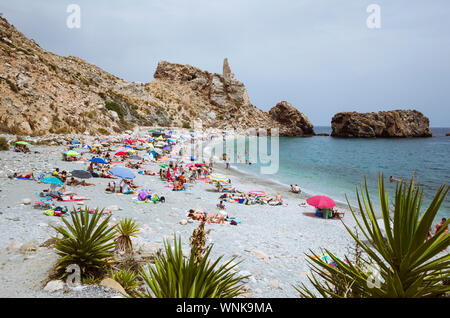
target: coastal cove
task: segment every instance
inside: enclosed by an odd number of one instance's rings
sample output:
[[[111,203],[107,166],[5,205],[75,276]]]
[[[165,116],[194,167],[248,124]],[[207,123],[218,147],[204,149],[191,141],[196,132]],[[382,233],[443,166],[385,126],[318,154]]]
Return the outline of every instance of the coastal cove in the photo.
[[[379,173],[384,174],[391,200],[395,190],[397,182],[389,182],[389,175],[409,181],[414,176],[416,181],[422,185],[424,190],[424,208],[428,205],[439,187],[450,180],[450,163],[447,158],[450,154],[450,138],[445,136],[450,128],[431,128],[433,132],[433,138],[340,138],[317,136],[302,138],[292,138],[280,137],[279,142],[279,169],[277,173],[272,175],[260,175],[261,164],[255,162],[250,165],[238,162],[232,165],[232,169],[260,182],[266,182],[276,185],[281,189],[288,189],[290,184],[298,184],[302,189],[303,196],[322,194],[332,196],[339,206],[347,207],[346,195],[352,206],[357,205],[355,190],[366,177],[375,207],[379,207],[378,202],[377,178]],[[445,199],[438,214],[443,217],[450,217],[450,199]],[[331,127],[315,127],[316,133],[330,134]]]

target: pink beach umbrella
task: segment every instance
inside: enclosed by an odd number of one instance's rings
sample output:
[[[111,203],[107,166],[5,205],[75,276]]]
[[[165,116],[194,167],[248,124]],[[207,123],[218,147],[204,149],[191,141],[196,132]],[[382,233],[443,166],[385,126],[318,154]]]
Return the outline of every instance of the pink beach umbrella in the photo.
[[[325,196],[317,195],[319,196],[314,196],[309,198],[306,200],[308,204],[317,208],[324,209],[330,209],[336,206],[334,200],[326,196]]]

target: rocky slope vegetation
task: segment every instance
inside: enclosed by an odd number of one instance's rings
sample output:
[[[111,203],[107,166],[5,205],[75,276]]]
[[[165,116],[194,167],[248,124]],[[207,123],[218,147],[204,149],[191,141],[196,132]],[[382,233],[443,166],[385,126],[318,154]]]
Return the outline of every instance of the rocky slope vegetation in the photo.
[[[385,111],[369,113],[345,112],[336,114],[332,119],[332,136],[337,137],[362,137],[366,138],[377,137],[431,137],[432,133],[429,127],[429,119],[419,112],[415,110],[394,110],[392,111]]]
[[[31,135],[83,133],[92,135],[120,133],[137,125],[145,126],[192,127],[192,120],[201,120],[203,127],[230,128],[268,128],[279,127],[283,134],[289,136],[302,136],[306,130],[299,126],[291,127],[285,116],[278,111],[274,111],[270,115],[251,104],[244,84],[235,79],[227,60],[225,60],[223,74],[213,74],[188,65],[175,64],[163,61],[159,62],[153,81],[146,83],[128,82],[76,57],[62,57],[42,49],[39,45],[22,34],[4,18],[0,18],[0,133]],[[304,117],[298,111],[297,118]],[[296,108],[288,110],[295,113]]]

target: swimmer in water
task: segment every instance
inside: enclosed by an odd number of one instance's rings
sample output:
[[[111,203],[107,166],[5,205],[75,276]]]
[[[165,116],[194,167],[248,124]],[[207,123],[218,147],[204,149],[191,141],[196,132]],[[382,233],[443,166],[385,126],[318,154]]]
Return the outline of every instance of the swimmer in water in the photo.
[[[394,176],[390,176],[390,182],[395,182],[393,181],[398,182],[402,181],[398,179],[393,177]]]

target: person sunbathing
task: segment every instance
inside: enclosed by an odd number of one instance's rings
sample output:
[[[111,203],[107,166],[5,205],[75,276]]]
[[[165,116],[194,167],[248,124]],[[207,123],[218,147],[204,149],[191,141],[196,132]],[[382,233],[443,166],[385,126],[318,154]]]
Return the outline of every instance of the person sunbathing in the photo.
[[[108,184],[108,188],[107,186],[106,191],[108,191],[114,193],[116,192],[116,183],[114,181],[110,181]]]
[[[120,186],[121,188],[121,193],[126,194],[136,194],[134,193],[136,192],[132,191],[131,186],[128,181],[122,180],[124,181],[122,184],[122,181]]]
[[[281,205],[283,203],[281,194],[279,193],[281,192],[278,192],[275,198],[276,203],[279,203]]]
[[[179,176],[179,180],[182,184],[186,183],[186,178],[185,180],[184,174],[182,174]]]
[[[156,175],[156,173],[152,172],[149,170],[144,170],[143,173],[145,175]]]
[[[196,177],[194,173],[192,173],[189,178],[189,182],[192,183],[196,183]]]
[[[238,192],[241,193],[240,191],[236,190],[236,188],[229,186],[225,186],[218,182],[216,186],[219,193],[220,192],[225,192],[234,193]]]
[[[95,184],[91,183],[87,183],[85,180],[79,181],[73,177],[71,177],[71,179],[66,183],[67,185],[76,186],[80,185],[83,186],[95,186]]]
[[[212,223],[224,224],[225,222],[225,217],[224,215],[220,215],[217,213],[213,213],[209,214],[200,210],[195,209],[191,209],[188,213],[188,217],[194,220],[205,222],[209,224]]]
[[[184,188],[183,184],[180,181],[176,180],[178,181],[174,181],[173,191],[180,191],[184,189]]]
[[[67,176],[67,171],[63,170],[58,176],[58,177],[62,182],[66,182],[68,175]]]
[[[11,178],[18,178],[31,179],[35,180],[35,178],[33,174],[33,172],[31,172],[27,174],[23,174],[15,172],[11,175],[7,177]]]
[[[344,217],[345,213],[346,212],[337,211],[339,210],[332,208],[334,209],[331,209],[332,214],[332,218],[336,218],[337,217],[341,218]]]
[[[221,210],[225,210],[226,207],[225,206],[222,200],[217,205],[217,207]]]
[[[101,214],[104,215],[112,215],[112,211],[108,210],[93,209],[89,209],[89,213],[92,214],[96,212]],[[69,213],[85,212],[87,208],[88,207],[79,207]]]

